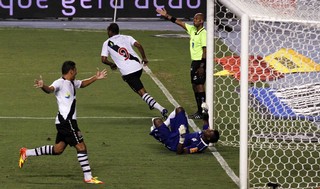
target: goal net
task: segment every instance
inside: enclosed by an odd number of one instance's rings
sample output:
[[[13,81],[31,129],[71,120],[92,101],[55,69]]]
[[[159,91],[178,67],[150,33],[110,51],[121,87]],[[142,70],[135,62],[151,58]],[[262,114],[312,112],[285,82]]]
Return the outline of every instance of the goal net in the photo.
[[[247,64],[248,116],[248,136],[247,140],[248,158],[248,188],[268,188],[267,183],[279,184],[281,188],[313,188],[320,187],[320,52],[320,1],[316,0],[215,0],[215,28],[214,105],[214,125],[221,131],[222,145],[240,147],[240,124],[241,84],[241,55],[245,54],[248,58]],[[249,16],[249,25],[247,29],[242,26],[244,22],[243,15]],[[244,33],[248,34],[248,41],[241,38]],[[242,49],[247,49],[247,53]]]

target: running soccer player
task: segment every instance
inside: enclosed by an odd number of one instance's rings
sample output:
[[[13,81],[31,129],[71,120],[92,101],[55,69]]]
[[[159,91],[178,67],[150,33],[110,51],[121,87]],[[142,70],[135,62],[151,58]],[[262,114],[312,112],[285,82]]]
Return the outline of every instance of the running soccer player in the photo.
[[[20,150],[19,167],[22,168],[27,158],[31,156],[52,155],[61,155],[68,145],[75,147],[77,153],[77,157],[84,175],[84,182],[92,184],[102,184],[103,182],[92,176],[91,169],[89,163],[86,146],[82,135],[77,123],[76,116],[76,89],[86,87],[98,80],[105,78],[107,74],[107,70],[97,71],[95,75],[87,79],[81,80],[76,80],[77,71],[76,64],[72,61],[65,61],[62,66],[62,77],[56,80],[49,86],[45,85],[41,77],[35,80],[35,87],[40,88],[46,93],[54,93],[56,97],[58,106],[58,112],[55,121],[57,132],[55,145],[46,145],[32,149],[22,148]]]
[[[219,139],[219,132],[216,130],[209,129],[208,120],[208,114],[203,112],[203,131],[197,132],[189,133],[188,127],[188,123],[185,111],[182,107],[179,107],[169,114],[168,118],[165,122],[160,118],[153,118],[152,123],[150,135],[160,142],[163,143],[166,148],[172,151],[174,151],[178,154],[184,154],[182,153],[189,154],[198,153],[202,152],[208,147],[209,143],[216,143]]]
[[[192,87],[194,94],[197,106],[197,111],[193,114],[188,117],[194,119],[202,119],[202,112],[201,105],[206,99],[205,88],[204,84],[206,79],[206,31],[204,27],[204,13],[199,13],[195,14],[193,20],[193,25],[188,25],[190,24],[185,23],[181,20],[174,17],[168,14],[164,8],[162,9],[158,9],[156,10],[160,15],[181,27],[186,30],[190,37],[190,53],[192,62],[191,63],[191,67],[190,72]]]
[[[136,93],[146,102],[151,110],[155,108],[159,110],[163,117],[166,118],[168,111],[163,107],[146,91],[140,78],[142,74],[143,65],[146,65],[148,62],[142,45],[131,36],[119,34],[119,27],[116,23],[112,23],[108,26],[107,31],[109,38],[103,44],[101,55],[101,60],[103,64],[109,65],[112,70],[116,70],[118,68],[122,76],[122,78],[132,89]],[[142,57],[142,61],[133,49],[133,47],[136,47]],[[108,56],[112,58],[113,62],[109,61]]]

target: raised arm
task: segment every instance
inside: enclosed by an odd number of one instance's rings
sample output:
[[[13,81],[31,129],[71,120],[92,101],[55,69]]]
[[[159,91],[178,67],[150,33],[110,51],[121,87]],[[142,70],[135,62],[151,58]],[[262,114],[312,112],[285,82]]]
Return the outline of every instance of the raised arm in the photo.
[[[81,86],[79,87],[83,88],[88,86],[97,80],[103,79],[106,78],[107,72],[107,70],[105,69],[101,71],[97,70],[96,75],[93,76],[87,79],[82,80]]]
[[[44,84],[41,74],[39,78],[40,79],[35,79],[34,82],[35,84],[33,85],[37,88],[41,88],[44,92],[48,94],[54,92],[54,90],[55,90],[53,86],[48,86]]]
[[[159,14],[168,20],[169,20],[174,23],[180,26],[186,30],[187,30],[187,29],[184,22],[182,20],[178,19],[173,16],[169,15],[165,9],[164,8],[162,9],[156,9],[157,13]]]

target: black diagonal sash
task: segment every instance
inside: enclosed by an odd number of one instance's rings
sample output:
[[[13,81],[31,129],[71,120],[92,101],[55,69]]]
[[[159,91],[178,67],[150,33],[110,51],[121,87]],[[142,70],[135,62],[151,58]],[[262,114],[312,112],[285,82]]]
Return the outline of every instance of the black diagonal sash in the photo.
[[[64,123],[66,121],[67,120],[71,120],[74,113],[75,113],[76,103],[76,99],[74,99],[71,106],[70,110],[65,121],[64,117],[63,119],[63,117],[60,113],[59,111],[58,114],[58,118],[60,123]],[[75,86],[73,81],[71,81],[72,85],[73,85],[74,93],[74,98],[76,95],[76,91]]]
[[[115,51],[118,52],[120,48],[117,44],[116,46],[112,41],[109,41],[108,44],[109,47]],[[140,63],[139,59],[131,54],[129,52],[129,57],[127,57],[131,60],[134,60],[138,62],[139,63]],[[124,55],[121,56],[125,56],[123,57],[128,58]]]

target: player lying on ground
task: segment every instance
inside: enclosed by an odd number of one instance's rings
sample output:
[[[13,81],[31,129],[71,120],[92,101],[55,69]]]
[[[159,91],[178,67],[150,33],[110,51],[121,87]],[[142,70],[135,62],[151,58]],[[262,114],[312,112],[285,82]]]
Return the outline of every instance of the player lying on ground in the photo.
[[[172,112],[171,112],[169,116],[165,122],[160,118],[153,118],[152,123],[150,135],[151,135],[157,140],[164,144],[169,150],[174,151],[178,154],[182,154],[184,153],[189,154],[202,152],[208,147],[209,143],[216,143],[219,139],[219,132],[216,130],[209,129],[208,118],[208,113],[203,113],[203,131],[197,132],[189,133],[187,117],[185,112],[182,107],[178,107]]]
[[[20,150],[19,168],[22,168],[28,156],[55,155],[61,155],[67,146],[67,145],[74,146],[77,152],[77,157],[84,175],[84,182],[92,184],[102,184],[103,182],[92,176],[91,169],[89,163],[86,146],[84,142],[83,137],[77,124],[76,115],[76,89],[86,87],[98,80],[105,78],[107,73],[105,69],[101,71],[97,71],[96,75],[84,80],[76,80],[77,70],[75,63],[71,61],[65,61],[62,66],[62,77],[56,80],[49,86],[45,85],[40,75],[40,80],[35,80],[35,87],[40,88],[46,93],[54,93],[56,97],[58,105],[58,113],[55,121],[57,132],[55,145],[47,145],[32,149],[22,148]]]

